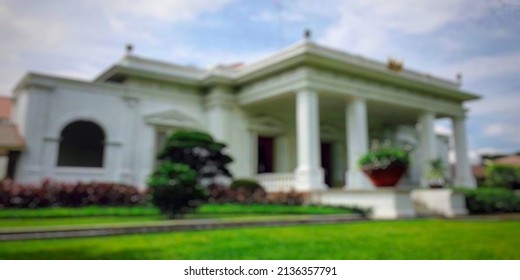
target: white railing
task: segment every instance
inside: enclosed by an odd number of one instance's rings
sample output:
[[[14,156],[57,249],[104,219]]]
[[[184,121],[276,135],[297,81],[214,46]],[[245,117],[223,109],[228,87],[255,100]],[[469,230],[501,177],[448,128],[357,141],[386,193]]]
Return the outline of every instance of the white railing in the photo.
[[[295,189],[295,182],[294,173],[263,173],[261,174],[257,174],[255,178],[260,185],[262,185],[267,192],[288,192]]]

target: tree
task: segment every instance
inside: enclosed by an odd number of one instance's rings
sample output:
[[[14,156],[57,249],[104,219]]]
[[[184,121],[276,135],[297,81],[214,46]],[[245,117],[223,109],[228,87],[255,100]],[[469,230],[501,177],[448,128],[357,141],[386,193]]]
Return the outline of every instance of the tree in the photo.
[[[160,165],[150,177],[148,181],[152,198],[152,203],[171,218],[179,216],[196,208],[203,203],[207,201],[208,193],[208,189],[204,187],[216,183],[219,177],[224,177],[231,178],[231,174],[226,165],[233,161],[230,156],[225,155],[223,151],[226,145],[214,141],[210,135],[200,132],[195,132],[181,131],[173,134],[168,138],[165,146],[158,156],[161,161]]]
[[[187,165],[167,161],[162,163],[150,177],[148,181],[152,198],[152,203],[159,208],[162,213],[166,214],[171,218],[175,218],[191,210],[196,208],[206,200],[207,196],[207,190],[196,183],[197,173]]]
[[[215,184],[221,178],[231,178],[232,176],[227,165],[233,161],[231,157],[222,152],[227,145],[217,142],[207,133],[192,131],[180,131],[171,135],[167,140],[164,149],[159,153],[158,158],[163,161],[168,161],[185,164],[197,172],[197,182],[203,185],[208,185]]]

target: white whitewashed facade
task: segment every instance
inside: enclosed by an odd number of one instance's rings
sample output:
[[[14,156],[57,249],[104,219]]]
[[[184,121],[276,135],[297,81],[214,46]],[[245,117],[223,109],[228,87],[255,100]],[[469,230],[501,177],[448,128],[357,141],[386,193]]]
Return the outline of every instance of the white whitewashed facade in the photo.
[[[434,120],[447,117],[453,121],[453,135],[456,160],[454,185],[475,187],[468,160],[464,102],[479,98],[461,90],[458,83],[407,70],[391,71],[386,65],[304,41],[251,64],[238,66],[221,66],[210,69],[197,69],[128,55],[90,82],[35,73],[28,73],[14,90],[14,110],[12,118],[25,138],[26,146],[17,163],[16,180],[23,182],[36,182],[46,178],[70,181],[84,180],[115,181],[145,187],[146,178],[154,168],[156,153],[167,134],[175,130],[192,129],[209,132],[217,139],[228,144],[228,150],[234,159],[231,168],[235,177],[257,177],[269,190],[290,190],[313,191],[326,190],[328,186],[344,187],[348,190],[369,190],[374,188],[357,166],[357,161],[369,148],[373,140],[385,140],[413,146],[412,164],[406,178],[399,185],[403,189],[425,185],[423,178],[428,169],[429,161],[440,157],[447,161],[448,138],[434,133]],[[73,155],[78,146],[72,141],[79,141],[86,147],[79,161]],[[97,142],[89,146],[91,140]]]

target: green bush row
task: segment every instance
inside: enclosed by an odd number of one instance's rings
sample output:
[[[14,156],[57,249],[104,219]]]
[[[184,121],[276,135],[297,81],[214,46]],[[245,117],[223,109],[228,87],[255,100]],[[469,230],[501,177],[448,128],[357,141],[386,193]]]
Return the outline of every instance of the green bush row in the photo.
[[[462,190],[465,195],[466,205],[469,212],[473,214],[505,213],[520,212],[520,197],[510,190],[502,188],[490,187],[484,187],[472,190]]]
[[[484,184],[487,186],[491,186],[512,189],[520,189],[520,167],[516,166],[497,164],[489,164],[486,168],[486,179]]]

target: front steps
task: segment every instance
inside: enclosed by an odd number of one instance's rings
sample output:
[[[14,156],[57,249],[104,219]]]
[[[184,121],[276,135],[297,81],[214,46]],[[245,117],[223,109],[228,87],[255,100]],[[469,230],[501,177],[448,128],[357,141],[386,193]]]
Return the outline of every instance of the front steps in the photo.
[[[310,193],[309,202],[315,204],[341,206],[358,207],[364,209],[370,209],[370,217],[374,219],[388,219],[411,218],[422,216],[440,216],[449,218],[467,214],[464,197],[463,194],[455,192],[450,189],[424,189],[402,190],[391,188],[367,190],[335,190],[315,191]]]

